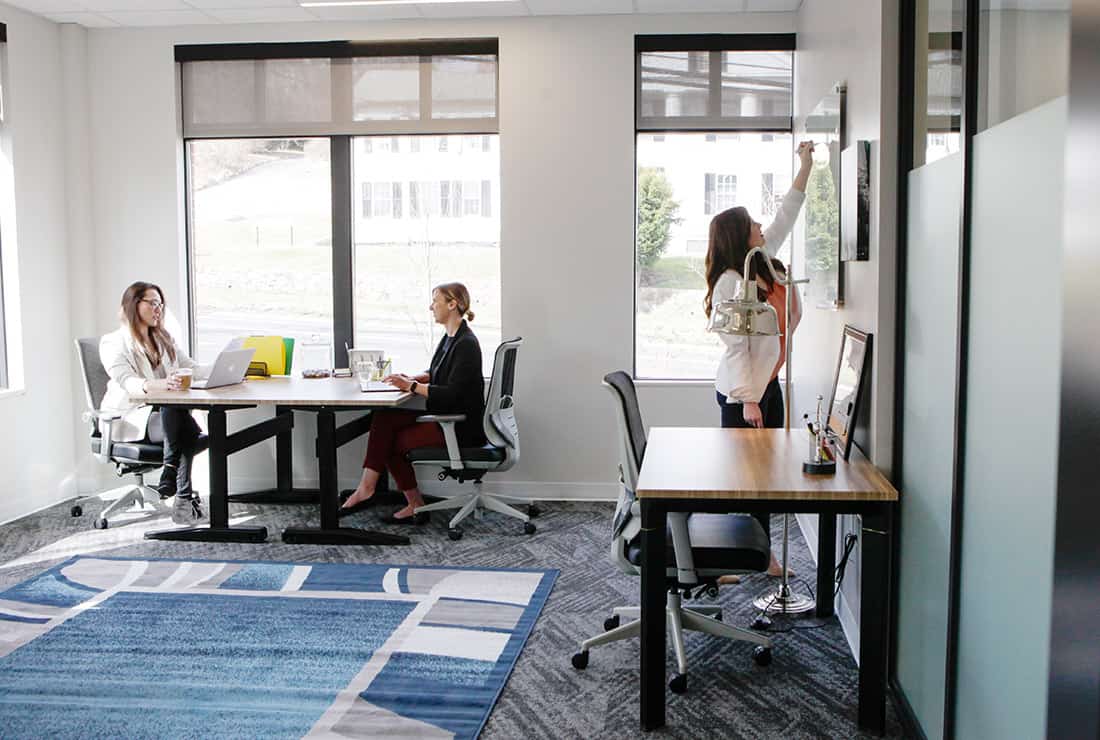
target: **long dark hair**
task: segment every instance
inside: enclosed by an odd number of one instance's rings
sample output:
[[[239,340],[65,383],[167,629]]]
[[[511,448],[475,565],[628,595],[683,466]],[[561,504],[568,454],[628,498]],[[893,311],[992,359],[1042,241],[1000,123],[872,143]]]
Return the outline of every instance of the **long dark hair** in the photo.
[[[716,283],[726,270],[731,269],[740,275],[744,265],[745,258],[750,250],[749,243],[753,221],[745,207],[734,207],[721,212],[712,219],[709,230],[709,241],[705,264],[707,290],[704,300],[705,315],[710,318],[712,297]],[[765,294],[759,297],[762,301],[774,288],[774,279],[767,267],[766,254],[759,252],[753,256],[748,277],[758,276],[763,279],[767,287]],[[783,265],[779,260],[771,259],[772,264],[781,275],[785,272]]]
[[[120,319],[126,322],[133,338],[143,350],[154,369],[160,365],[162,348],[173,362],[176,358],[173,339],[161,325],[154,326],[144,331],[138,313],[139,305],[147,291],[151,289],[156,291],[162,304],[164,304],[164,294],[159,286],[148,282],[139,281],[130,285],[124,292],[121,300]]]

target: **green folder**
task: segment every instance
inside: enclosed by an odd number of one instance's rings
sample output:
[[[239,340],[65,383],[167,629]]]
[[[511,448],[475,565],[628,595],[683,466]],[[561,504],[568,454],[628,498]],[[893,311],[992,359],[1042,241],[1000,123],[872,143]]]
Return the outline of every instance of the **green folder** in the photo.
[[[285,349],[285,367],[284,372],[288,375],[292,374],[292,366],[293,352],[295,341],[293,337],[287,337],[283,336],[283,341]]]

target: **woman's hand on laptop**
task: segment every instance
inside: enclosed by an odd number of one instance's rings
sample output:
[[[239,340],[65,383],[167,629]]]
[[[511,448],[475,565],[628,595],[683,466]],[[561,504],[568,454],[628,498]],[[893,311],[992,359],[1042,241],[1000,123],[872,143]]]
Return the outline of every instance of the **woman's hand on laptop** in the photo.
[[[412,378],[404,374],[392,374],[383,378],[382,382],[392,385],[399,390],[403,391],[407,391],[413,381]]]

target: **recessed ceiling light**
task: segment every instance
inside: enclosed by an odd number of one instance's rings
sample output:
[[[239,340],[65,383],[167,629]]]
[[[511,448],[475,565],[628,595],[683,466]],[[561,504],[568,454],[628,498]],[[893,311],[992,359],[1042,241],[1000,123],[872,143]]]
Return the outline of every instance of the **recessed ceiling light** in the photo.
[[[479,2],[516,2],[520,0],[301,0],[298,4],[302,7],[332,7],[398,5],[419,4],[449,4]]]

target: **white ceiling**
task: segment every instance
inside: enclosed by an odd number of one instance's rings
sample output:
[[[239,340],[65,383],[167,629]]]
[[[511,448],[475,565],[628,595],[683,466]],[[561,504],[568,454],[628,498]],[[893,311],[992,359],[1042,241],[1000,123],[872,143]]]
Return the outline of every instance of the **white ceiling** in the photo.
[[[330,7],[301,8],[296,0],[2,0],[7,3],[57,22],[72,22],[91,28],[128,26],[133,27],[236,23],[268,23],[404,19],[417,18],[463,18],[499,16],[580,15],[674,13],[790,12],[798,9],[803,0],[508,0],[501,2],[472,2],[466,3]]]

